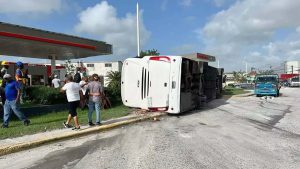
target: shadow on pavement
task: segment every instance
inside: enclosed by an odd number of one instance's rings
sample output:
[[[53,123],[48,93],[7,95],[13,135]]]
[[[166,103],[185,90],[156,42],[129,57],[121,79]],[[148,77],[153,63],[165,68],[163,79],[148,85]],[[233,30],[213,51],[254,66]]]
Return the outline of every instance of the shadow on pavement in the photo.
[[[188,112],[183,112],[179,114],[168,114],[171,116],[175,116],[179,118],[181,116],[186,116],[191,115],[196,113],[200,113],[204,111],[213,109],[219,107],[223,105],[230,104],[226,101],[229,100],[232,96],[230,95],[227,95],[223,96],[221,98],[215,99],[211,101],[206,103],[202,103],[202,105],[200,107],[193,110],[187,111]]]

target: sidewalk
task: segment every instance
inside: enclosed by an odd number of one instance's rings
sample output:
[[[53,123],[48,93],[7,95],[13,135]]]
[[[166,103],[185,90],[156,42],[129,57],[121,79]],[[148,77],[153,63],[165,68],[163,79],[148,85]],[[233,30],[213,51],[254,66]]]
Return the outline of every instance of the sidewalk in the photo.
[[[75,137],[82,136],[93,133],[111,129],[116,127],[133,123],[146,120],[165,115],[167,113],[161,112],[148,112],[144,114],[137,114],[137,113],[127,116],[115,119],[104,121],[102,125],[93,127],[85,126],[81,126],[81,129],[78,131],[74,131],[71,129],[62,129],[54,130],[46,132],[23,136],[22,137],[12,138],[1,140],[0,145],[0,156],[20,151],[38,146],[55,141],[66,139],[69,139]]]

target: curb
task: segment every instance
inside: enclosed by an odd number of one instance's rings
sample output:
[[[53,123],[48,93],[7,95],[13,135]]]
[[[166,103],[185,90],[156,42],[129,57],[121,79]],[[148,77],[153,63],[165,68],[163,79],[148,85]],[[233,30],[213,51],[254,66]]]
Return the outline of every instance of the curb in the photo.
[[[166,115],[166,113],[160,112],[158,113],[153,113],[153,114],[135,118],[122,121],[109,124],[101,126],[83,129],[79,131],[76,131],[60,136],[47,137],[37,140],[30,142],[20,143],[10,146],[8,146],[0,147],[0,156],[1,156],[13,153],[32,148],[56,141],[59,141],[73,138],[75,137],[87,135],[93,133],[100,132],[112,129],[121,126],[139,122],[148,120],[152,118],[158,117]]]
[[[246,94],[232,95],[224,95],[221,97],[226,98],[239,97],[247,97],[255,95],[254,93],[244,93]]]
[[[232,96],[234,97],[246,97],[255,95],[255,94],[251,92],[252,93],[248,93],[236,95]]]

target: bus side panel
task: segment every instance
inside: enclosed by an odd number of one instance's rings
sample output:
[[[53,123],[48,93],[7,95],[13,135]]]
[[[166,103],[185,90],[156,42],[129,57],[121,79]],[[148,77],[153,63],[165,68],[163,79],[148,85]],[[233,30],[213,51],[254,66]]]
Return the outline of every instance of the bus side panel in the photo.
[[[179,57],[175,56],[171,58],[171,63],[170,80],[169,105],[167,112],[171,114],[177,114],[181,112],[180,107],[180,100],[181,94],[180,96],[181,80],[181,71],[182,57]]]

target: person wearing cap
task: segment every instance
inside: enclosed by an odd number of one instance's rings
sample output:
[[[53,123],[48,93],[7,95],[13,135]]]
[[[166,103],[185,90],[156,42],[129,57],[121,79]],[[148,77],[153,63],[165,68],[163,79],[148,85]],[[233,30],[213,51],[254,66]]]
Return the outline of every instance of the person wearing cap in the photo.
[[[95,125],[92,121],[92,114],[95,109],[96,113],[96,125],[101,125],[100,114],[101,99],[100,99],[102,95],[102,87],[100,82],[99,81],[99,77],[97,74],[93,74],[92,76],[93,80],[92,82],[88,83],[88,87],[89,101],[88,105],[89,109],[88,114],[88,123],[90,126],[94,126]]]
[[[16,61],[17,70],[16,68],[15,78],[18,83],[19,81],[21,94],[20,99],[20,103],[23,104],[23,98],[25,97],[25,93],[24,89],[25,91],[26,77],[25,79],[23,71],[24,67],[24,64],[22,62],[18,61],[17,63]]]
[[[4,75],[8,73],[9,65],[7,61],[2,61],[1,64],[3,66],[1,70],[1,77],[2,79]]]
[[[20,85],[17,81],[13,80],[11,75],[10,74],[6,74],[3,78],[6,80],[6,84],[5,91],[6,100],[4,106],[4,112],[2,128],[8,128],[9,121],[12,110],[16,116],[21,120],[22,120],[25,126],[27,126],[30,124],[30,120],[28,120],[25,116],[20,110],[20,103],[19,105],[21,93],[20,90]]]
[[[52,87],[57,88],[61,87],[60,86],[61,81],[60,80],[58,77],[58,75],[54,75],[54,79],[52,81]]]
[[[5,103],[6,98],[5,95],[5,91],[4,91],[6,83],[4,79],[3,78],[4,75],[8,73],[9,65],[10,64],[6,61],[2,61],[1,64],[3,66],[1,70],[0,86],[0,93],[2,104],[3,106]]]

